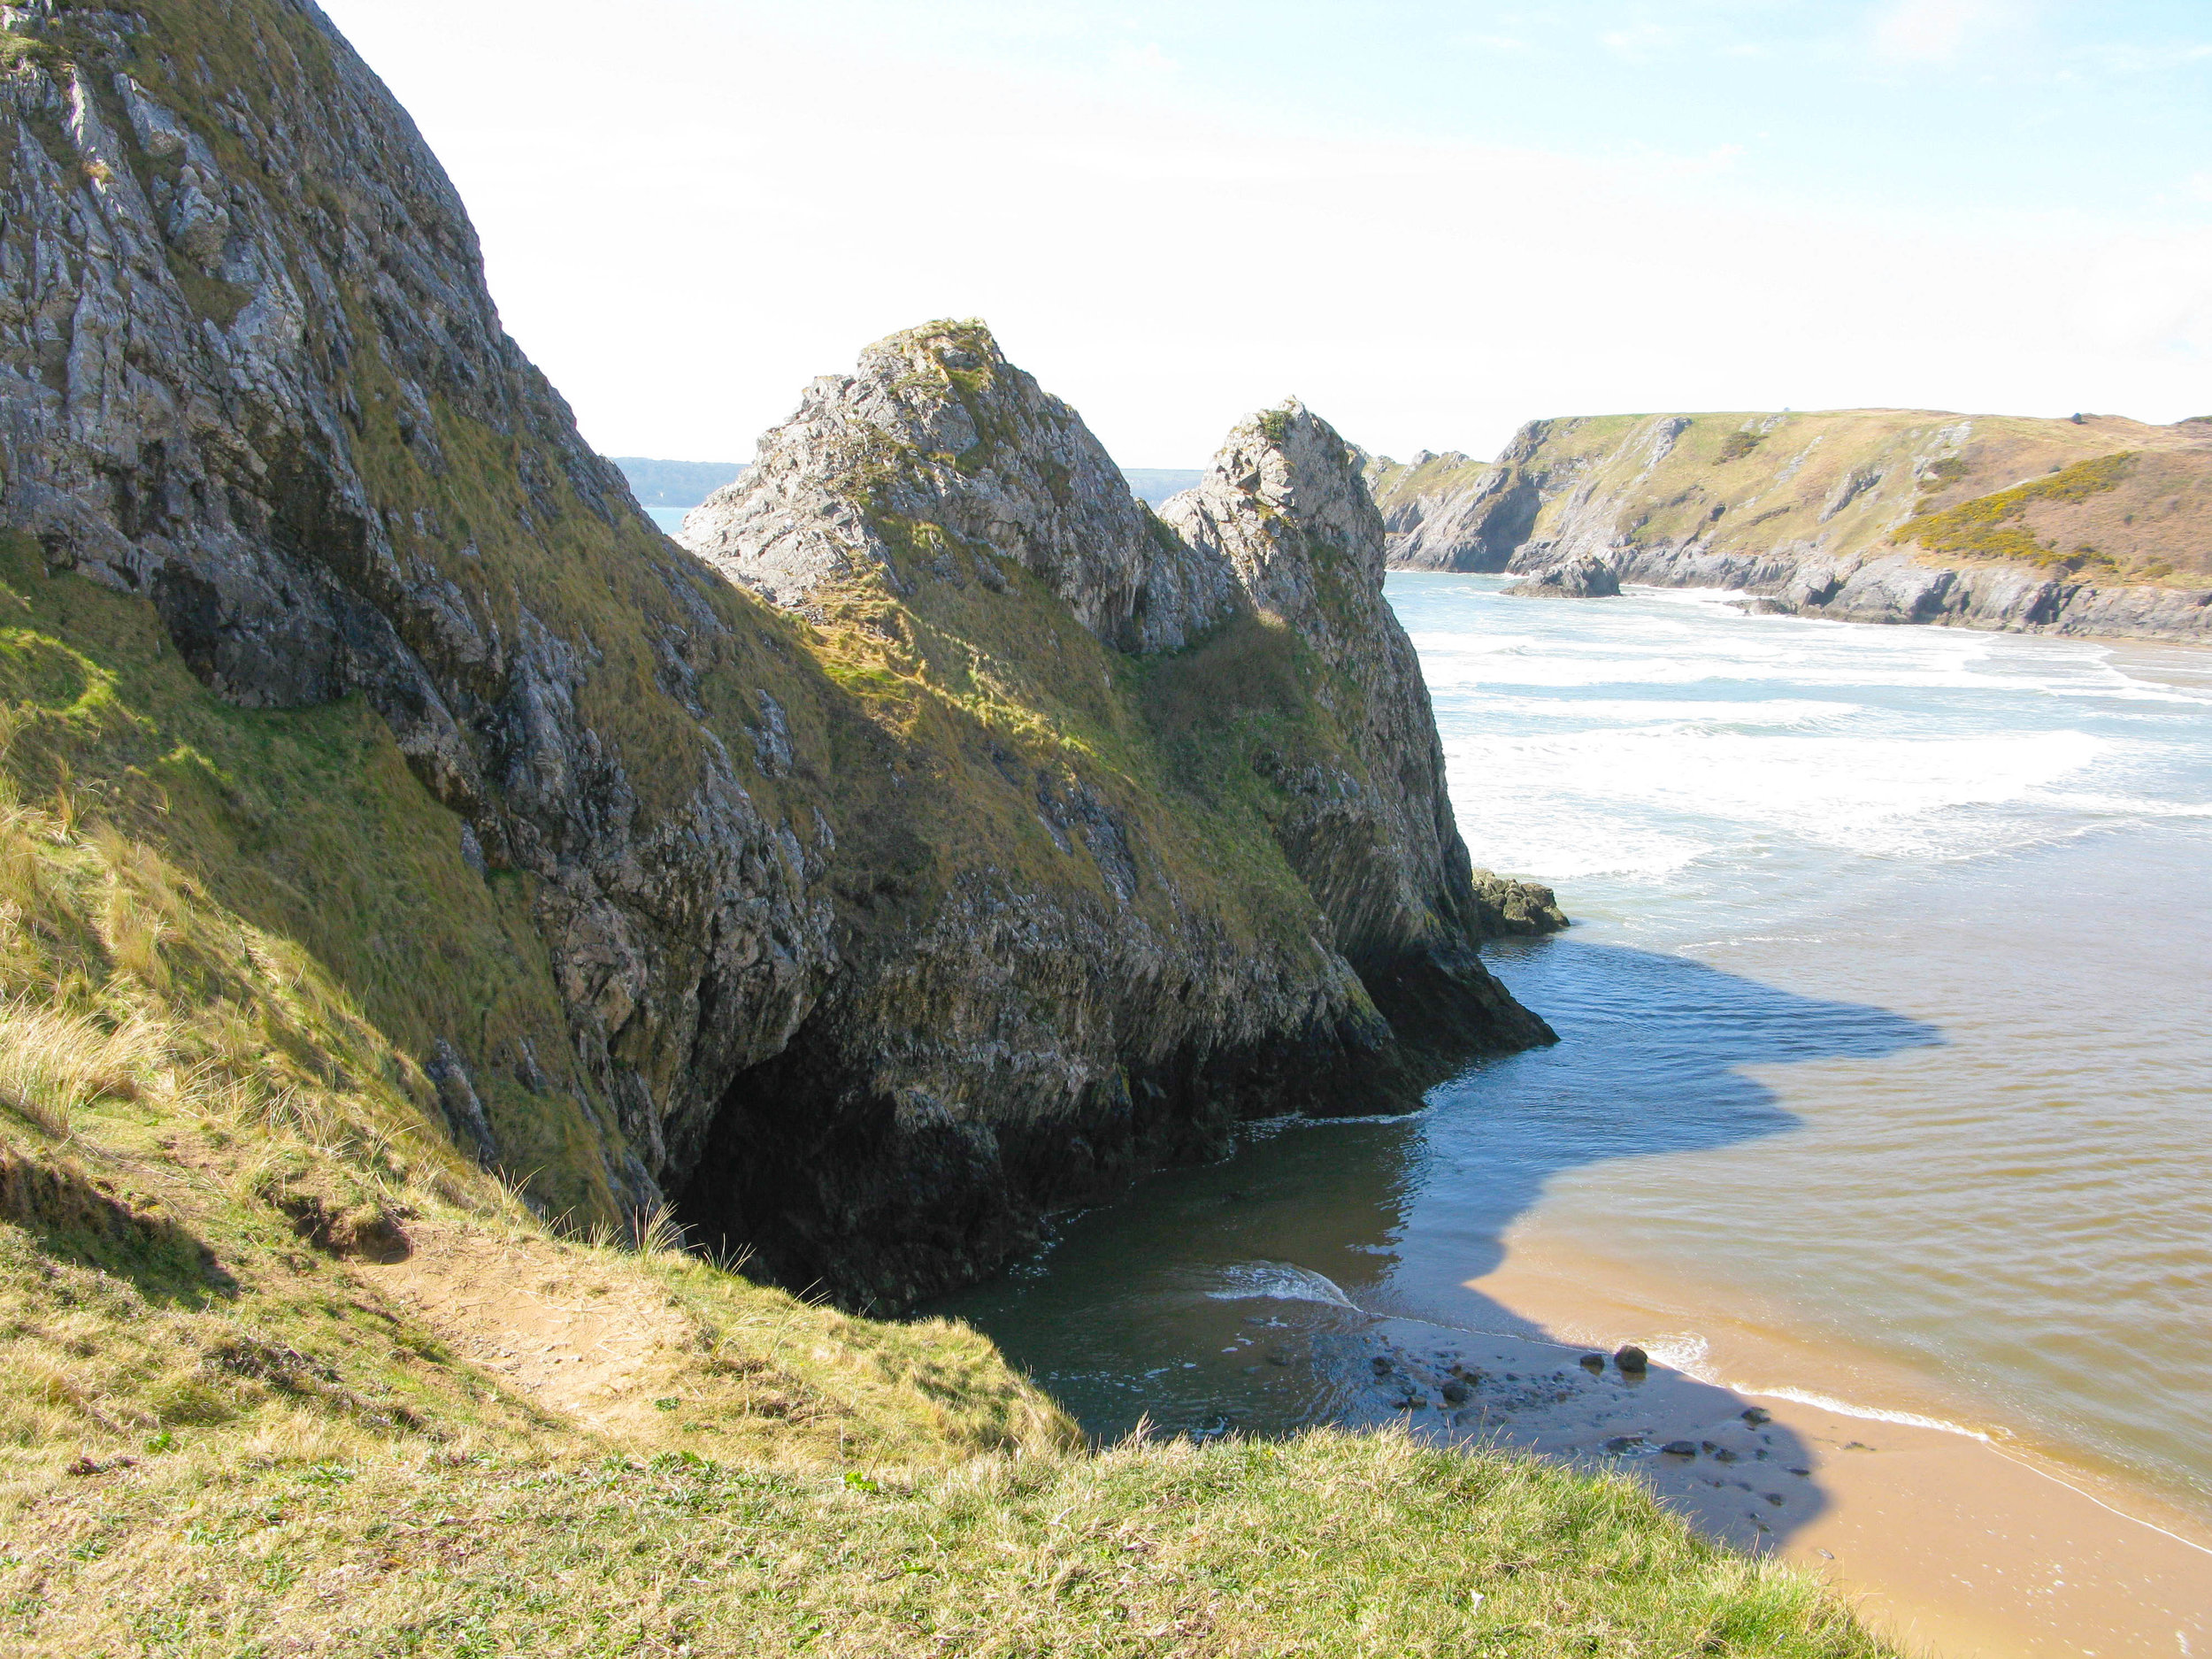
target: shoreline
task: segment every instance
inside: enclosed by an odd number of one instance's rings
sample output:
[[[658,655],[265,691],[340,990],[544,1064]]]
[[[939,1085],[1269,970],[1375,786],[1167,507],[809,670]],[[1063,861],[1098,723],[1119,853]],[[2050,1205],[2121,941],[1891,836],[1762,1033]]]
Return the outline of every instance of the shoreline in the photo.
[[[1966,612],[1909,618],[1829,612],[1818,607],[1799,608],[1769,589],[1727,583],[1664,582],[1624,572],[1620,577],[1622,597],[1640,594],[1698,594],[1732,606],[1746,615],[1878,627],[1921,627],[2028,639],[2044,639],[2114,648],[2181,650],[2201,655],[2212,652],[2212,628],[2181,634],[2147,629],[2112,632],[2055,624],[2017,622],[2008,617]],[[1502,580],[1517,580],[1525,572],[1453,571],[1393,563],[1386,567],[1387,576],[1494,577]],[[2120,590],[2194,595],[2204,589],[2166,588],[2154,584]]]
[[[1597,1461],[1596,1449],[1628,1431],[1642,1440],[1602,1460],[1628,1464],[1703,1530],[1823,1574],[1907,1647],[1925,1647],[1947,1659],[2052,1659],[2061,1655],[2212,1655],[2212,1527],[2149,1491],[2051,1459],[2029,1444],[1936,1415],[1942,1406],[1910,1386],[1894,1392],[1932,1411],[1871,1405],[1801,1386],[1805,1375],[1841,1376],[1882,1398],[1890,1393],[1875,1376],[1801,1341],[1778,1340],[1725,1317],[1696,1319],[1706,1344],[1690,1371],[1663,1363],[1668,1340],[1652,1333],[1684,1320],[1675,1285],[1663,1302],[1604,1285],[1517,1241],[1503,1264],[1467,1286],[1564,1340],[1587,1338],[1593,1352],[1638,1340],[1654,1350],[1652,1371],[1627,1409],[1594,1389],[1546,1409],[1524,1407],[1483,1425],[1503,1442],[1577,1461]],[[1740,1462],[1748,1455],[1760,1472],[1784,1466],[1809,1471],[1749,1483],[1759,1493],[1747,1506]],[[1699,1446],[1695,1456],[1670,1455],[1655,1448],[1685,1441]],[[1771,1425],[1744,1424],[1741,1410],[1770,1412]],[[1787,1445],[1798,1460],[1778,1466],[1775,1453]],[[1485,1337],[1483,1346],[1534,1346]],[[1729,1385],[1709,1378],[1760,1378]]]

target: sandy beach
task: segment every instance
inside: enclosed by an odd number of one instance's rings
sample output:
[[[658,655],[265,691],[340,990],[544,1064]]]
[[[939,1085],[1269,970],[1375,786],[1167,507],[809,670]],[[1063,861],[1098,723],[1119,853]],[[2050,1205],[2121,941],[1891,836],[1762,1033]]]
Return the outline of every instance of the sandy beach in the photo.
[[[2212,1529],[2094,1471],[2070,1468],[2039,1451],[1930,1414],[1923,1423],[1910,1380],[1870,1375],[1863,1358],[1821,1354],[1722,1317],[1700,1316],[1696,1376],[1664,1362],[1673,1307],[1619,1283],[1594,1289],[1583,1265],[1520,1254],[1468,1286],[1554,1333],[1586,1339],[1587,1347],[1451,1334],[1410,1321],[1390,1321],[1375,1334],[1393,1349],[1394,1372],[1450,1379],[1454,1363],[1482,1375],[1467,1405],[1425,1425],[1428,1432],[1479,1432],[1555,1456],[1628,1467],[1709,1532],[1790,1560],[1831,1578],[1903,1644],[1952,1659],[2212,1654]],[[1640,1382],[1610,1363],[1594,1376],[1578,1362],[1632,1340],[1659,1350]]]

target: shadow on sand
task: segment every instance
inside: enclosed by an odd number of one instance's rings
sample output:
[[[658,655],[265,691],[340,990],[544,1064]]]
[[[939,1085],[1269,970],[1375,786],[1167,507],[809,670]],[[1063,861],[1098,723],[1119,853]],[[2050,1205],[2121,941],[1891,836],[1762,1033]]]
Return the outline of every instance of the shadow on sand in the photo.
[[[1618,1158],[1716,1151],[1799,1126],[1745,1065],[1886,1056],[1943,1041],[1938,1029],[1877,1008],[1808,999],[1680,958],[1568,939],[1494,947],[1492,961],[1524,1002],[1545,1013],[1563,1036],[1556,1048],[1491,1060],[1434,1091],[1417,1117],[1264,1125],[1226,1163],[1151,1178],[1122,1202],[1066,1219],[1043,1255],[1003,1278],[928,1309],[972,1320],[1105,1440],[1148,1419],[1164,1432],[1277,1434],[1318,1424],[1406,1423],[1427,1437],[1494,1440],[1578,1463],[1630,1466],[1708,1531],[1754,1548],[1778,1541],[1823,1509],[1808,1448],[1739,1396],[1655,1363],[1647,1378],[1585,1368],[1584,1354],[1466,1285],[1500,1264],[1507,1230],[1562,1172]]]

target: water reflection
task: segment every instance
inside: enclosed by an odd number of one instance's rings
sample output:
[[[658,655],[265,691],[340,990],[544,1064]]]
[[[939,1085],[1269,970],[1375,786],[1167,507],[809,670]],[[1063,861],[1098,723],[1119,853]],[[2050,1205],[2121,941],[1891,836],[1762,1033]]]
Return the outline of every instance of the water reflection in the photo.
[[[1495,1439],[1576,1460],[1627,1459],[1715,1530],[1750,1543],[1780,1535],[1819,1509],[1805,1448],[1773,1425],[1745,1421],[1746,1401],[1657,1366],[1646,1379],[1584,1366],[1584,1355],[1467,1286],[1499,1264],[1507,1230],[1557,1174],[1608,1159],[1710,1150],[1793,1130],[1798,1122],[1744,1065],[1885,1056],[1942,1041],[1936,1028],[1873,1007],[1809,999],[1681,958],[1566,939],[1501,946],[1492,955],[1500,974],[1561,1032],[1558,1047],[1489,1061],[1432,1093],[1427,1110],[1409,1118],[1262,1125],[1228,1162],[1151,1178],[1123,1202],[1067,1219],[1041,1256],[996,1281],[934,1306],[983,1328],[1100,1438],[1119,1437],[1146,1419],[1164,1432],[1279,1433],[1317,1423],[1405,1422],[1427,1436]]]

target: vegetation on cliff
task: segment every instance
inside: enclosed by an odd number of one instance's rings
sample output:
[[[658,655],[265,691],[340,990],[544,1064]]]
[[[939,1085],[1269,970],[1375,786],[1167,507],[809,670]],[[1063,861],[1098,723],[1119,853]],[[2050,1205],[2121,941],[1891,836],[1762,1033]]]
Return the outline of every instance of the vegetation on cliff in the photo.
[[[1367,472],[1392,532],[1392,561],[1404,567],[1536,573],[1582,559],[1601,559],[1626,581],[1747,590],[1767,609],[1855,620],[1918,622],[2186,640],[2212,639],[2212,550],[2201,527],[2212,514],[2212,442],[2202,422],[2154,426],[2105,415],[2056,420],[1863,409],[1809,413],[1654,415],[1553,419],[1530,423],[1495,463],[1422,456],[1414,465],[1372,459]]]
[[[2212,570],[2198,526],[2212,506],[2212,448],[2200,424],[2158,427],[2104,415],[2069,420],[1872,410],[1832,411],[1575,418],[1532,423],[1496,463],[1433,456],[1417,465],[1371,460],[1368,477],[1394,534],[1393,562],[1435,569],[1500,569],[1530,543],[1614,556],[1693,546],[1717,556],[1857,557],[1916,539],[1931,552],[2038,559],[2019,541],[2011,555],[1930,543],[1912,528],[1973,500],[2004,498],[1994,511],[2047,555],[2055,538],[2063,557],[2086,541],[2130,580],[2203,580]],[[1506,526],[1517,487],[1537,496],[1522,522]],[[1473,517],[1454,517],[1462,502],[1480,504]]]
[[[1384,1440],[1320,1435],[1281,1445],[1149,1445],[1087,1454],[1064,1417],[963,1327],[850,1319],[644,1238],[559,1239],[451,1143],[434,1080],[391,1039],[429,973],[493,974],[529,934],[503,932],[380,722],[357,704],[269,713],[229,709],[183,671],[143,605],[19,556],[9,570],[0,664],[11,735],[0,776],[0,898],[9,916],[0,1038],[0,1640],[24,1655],[341,1654],[1130,1653],[1563,1651],[1851,1656],[1884,1652],[1810,1582],[1696,1541],[1632,1486]],[[415,883],[394,902],[360,887],[288,895],[232,846],[237,821],[284,789],[297,880]],[[291,937],[319,893],[330,936]]]
[[[2134,469],[2140,457],[2135,451],[2121,451],[2055,470],[2046,477],[1964,502],[1940,511],[1916,514],[1895,531],[1894,541],[1916,543],[1932,553],[1975,558],[2008,560],[2041,568],[2072,572],[2093,568],[2118,572],[2121,560],[2085,542],[2065,550],[2054,541],[2041,540],[2021,522],[2038,503],[2073,504],[2119,488]],[[2171,573],[2169,565],[2154,573]]]
[[[532,937],[474,878],[380,722],[357,703],[280,712],[231,709],[187,673],[142,603],[57,574],[19,543],[7,570],[0,662],[9,740],[0,771],[0,899],[9,910],[0,1047],[0,1627],[25,1655],[466,1653],[1023,1652],[1556,1652],[1593,1642],[1609,1652],[1850,1656],[1884,1652],[1810,1582],[1697,1541],[1632,1486],[1386,1440],[1318,1435],[1280,1445],[1147,1445],[1087,1454],[1064,1417],[962,1327],[854,1320],[669,1248],[669,1237],[560,1239],[453,1145],[434,1079],[392,1038],[448,980],[480,984],[488,1019]],[[281,866],[237,850],[253,822],[296,847]]]
[[[1698,1543],[1629,1486],[1381,1439],[1085,1452],[1065,1417],[964,1327],[852,1318],[679,1249],[657,1194],[748,1160],[788,1234],[889,1244],[842,1269],[893,1298],[1005,1258],[1044,1202],[1210,1145],[1240,1108],[1320,1055],[1356,1062],[1387,1042],[1363,981],[1331,955],[1332,916],[1279,835],[1287,776],[1361,761],[1341,672],[1257,615],[1136,657],[1090,632],[1046,575],[995,554],[963,585],[918,586],[957,546],[942,522],[879,503],[892,576],[841,590],[818,619],[760,604],[658,538],[497,323],[458,202],[410,123],[311,5],[173,0],[140,14],[34,0],[6,12],[0,329],[0,1641],[24,1654],[969,1652],[1557,1649],[1849,1655],[1880,1651],[1810,1583]],[[818,1164],[793,1141],[709,1142],[782,1087],[781,1056],[878,1086]],[[963,1120],[955,1083],[1001,1062],[1010,1098],[1046,1102],[1066,1059],[1118,1141],[1088,1164],[1067,1121]],[[814,1022],[834,975],[872,967],[874,1047]],[[1117,1041],[1086,1049],[1096,964],[1140,966]],[[953,467],[1004,458],[987,418]]]

